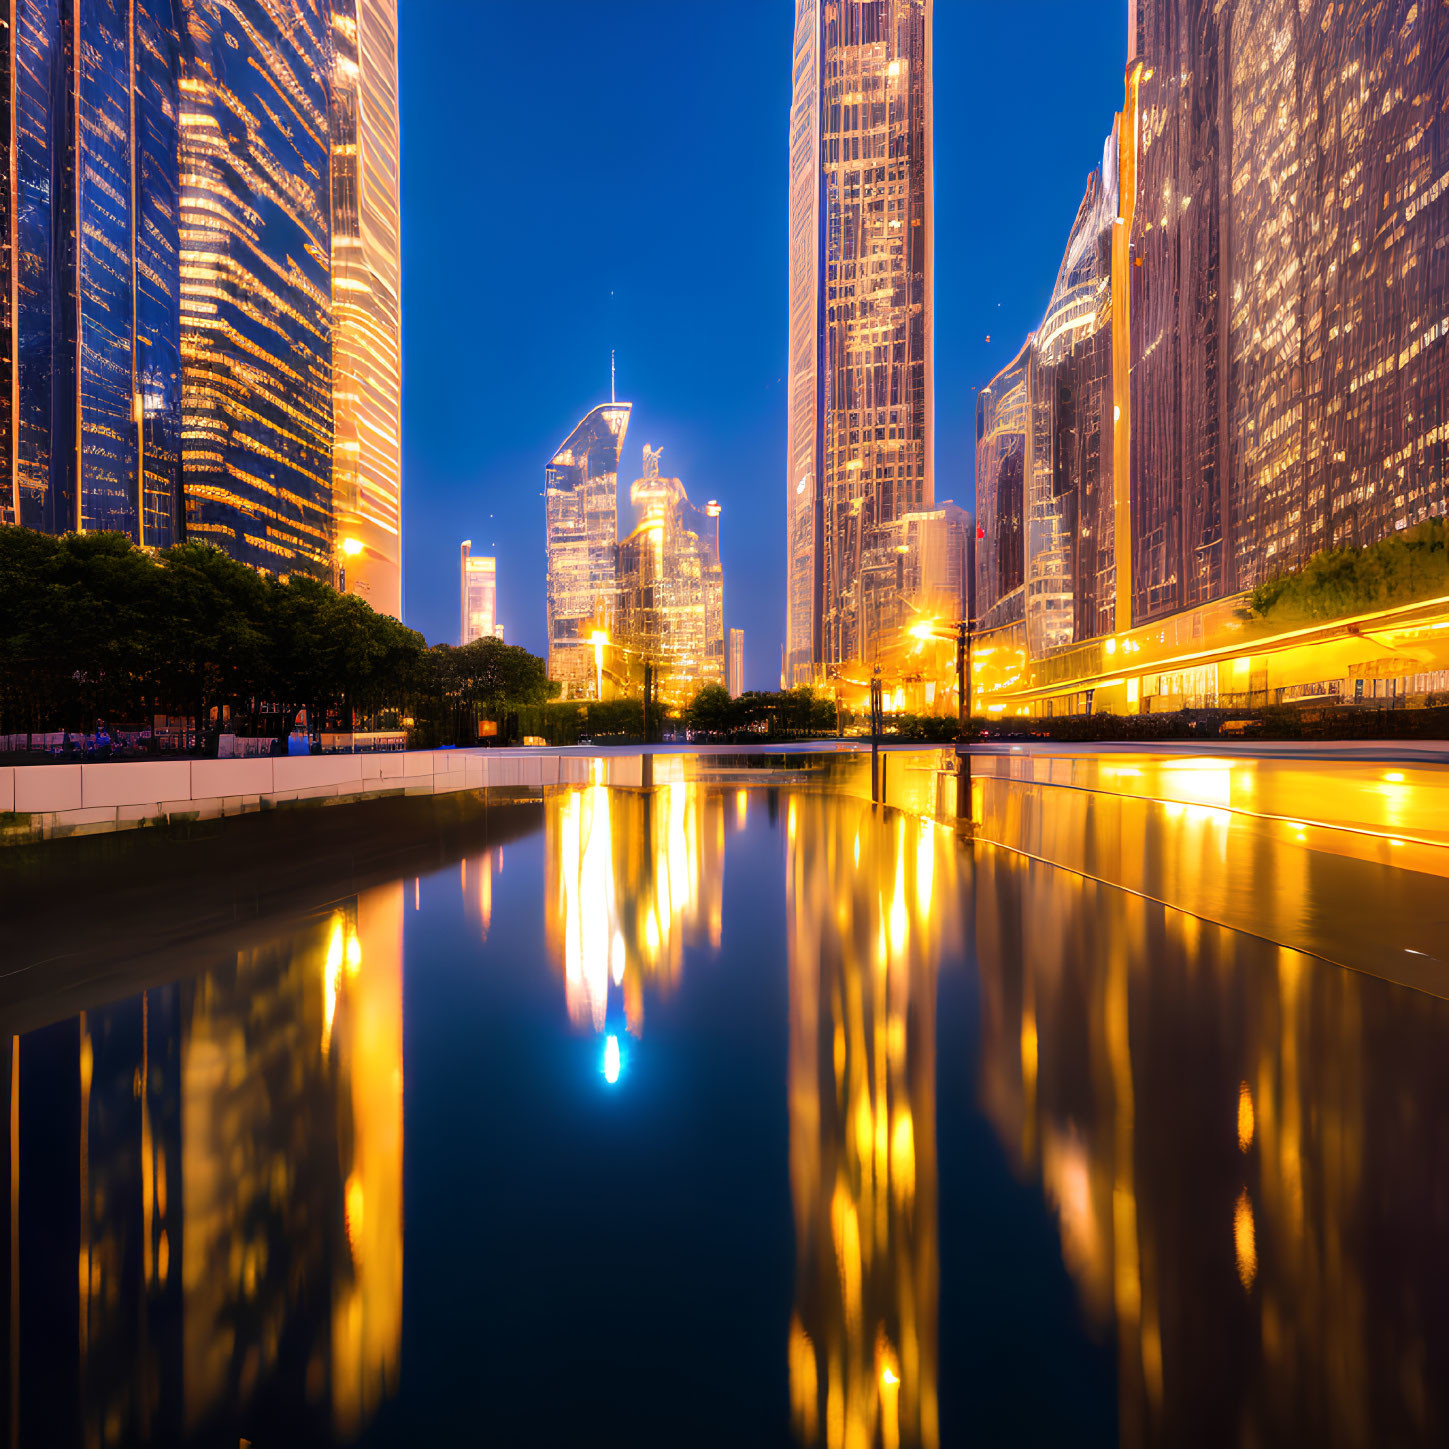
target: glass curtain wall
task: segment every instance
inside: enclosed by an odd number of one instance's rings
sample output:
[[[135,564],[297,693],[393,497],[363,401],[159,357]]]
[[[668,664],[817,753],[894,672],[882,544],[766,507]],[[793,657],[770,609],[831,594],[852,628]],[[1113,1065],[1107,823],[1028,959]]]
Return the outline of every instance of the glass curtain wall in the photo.
[[[332,512],[332,437],[333,419],[330,136],[331,6],[318,0],[182,0],[187,37],[181,78],[183,443],[186,532],[263,571],[337,581]]]

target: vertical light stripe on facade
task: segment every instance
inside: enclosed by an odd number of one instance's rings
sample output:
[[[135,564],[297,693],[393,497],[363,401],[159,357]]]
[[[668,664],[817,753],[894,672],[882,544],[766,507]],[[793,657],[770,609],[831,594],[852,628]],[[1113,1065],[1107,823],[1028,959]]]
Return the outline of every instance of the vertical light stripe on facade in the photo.
[[[333,0],[333,29],[336,54],[332,102],[333,231],[332,246],[334,432],[333,493],[339,554],[339,580],[347,592],[360,594],[378,611],[401,615],[401,274],[396,0]]]

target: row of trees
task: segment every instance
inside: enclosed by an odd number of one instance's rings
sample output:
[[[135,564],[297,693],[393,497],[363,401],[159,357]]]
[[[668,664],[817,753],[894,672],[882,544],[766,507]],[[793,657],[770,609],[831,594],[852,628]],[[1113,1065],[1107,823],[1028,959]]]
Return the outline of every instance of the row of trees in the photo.
[[[733,698],[723,686],[711,685],[701,689],[685,710],[684,724],[691,733],[719,740],[793,739],[835,734],[839,723],[833,700],[806,687],[774,692],[747,692]]]
[[[1449,594],[1449,521],[1437,517],[1366,546],[1325,550],[1311,556],[1301,569],[1271,577],[1254,591],[1249,602],[1253,614],[1274,624],[1336,619]]]
[[[185,542],[154,556],[115,532],[52,536],[19,527],[0,528],[0,733],[93,729],[97,720],[147,725],[156,714],[193,717],[203,730],[227,711],[235,733],[285,737],[304,708],[311,722],[399,724],[413,718],[433,743],[477,742],[477,720],[550,697],[543,660],[492,638],[462,648],[428,647],[421,635],[355,597],[301,575],[284,580],[259,575],[209,544]]]

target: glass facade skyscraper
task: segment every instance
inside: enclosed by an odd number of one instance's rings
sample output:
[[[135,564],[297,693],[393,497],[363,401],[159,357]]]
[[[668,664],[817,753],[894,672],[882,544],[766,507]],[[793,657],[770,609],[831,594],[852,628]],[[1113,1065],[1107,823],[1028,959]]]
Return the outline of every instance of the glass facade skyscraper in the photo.
[[[686,704],[703,685],[726,683],[723,613],[723,581],[719,547],[719,505],[710,501],[703,509],[691,504],[681,480],[659,475],[659,451],[644,447],[643,474],[630,488],[638,525],[618,545],[618,596],[614,632],[628,659],[647,660],[655,669],[659,697],[673,703]]]
[[[401,616],[401,282],[396,0],[331,0],[335,59],[332,95],[332,265],[334,405],[333,488],[341,579],[346,591],[362,595],[376,610]]]
[[[496,621],[497,587],[496,558],[471,555],[471,541],[463,541],[460,555],[460,596],[461,614],[459,643],[465,645],[483,637],[502,637],[502,632]]]
[[[1230,680],[1213,661],[1123,679],[1122,654],[1201,647],[1232,624],[1245,592],[1325,549],[1373,543],[1449,510],[1449,106],[1449,11],[1402,0],[1132,0],[1124,104],[1074,225],[1047,315],[1020,355],[979,395],[977,437],[979,627],[1003,631],[1000,657],[1023,661],[1024,707],[1102,708],[1092,691],[1123,690],[1130,709],[1263,693],[1269,671],[1248,659]],[[1308,695],[1346,692],[1362,662],[1335,659],[1329,672],[1345,679],[1303,683]],[[1010,603],[1019,578],[1026,594],[1020,611]],[[1018,494],[1014,458],[1021,447],[1023,486]]]
[[[931,11],[929,0],[796,0],[790,155],[790,304],[787,517],[787,683],[822,679],[833,665],[874,658],[879,646],[875,621],[891,612],[889,601],[874,596],[891,579],[890,526],[902,515],[934,505],[932,392]]]
[[[400,310],[396,0],[15,0],[0,35],[8,105],[0,205],[5,285],[0,300],[0,520],[50,531],[117,529],[146,547],[165,547],[184,535],[214,543],[260,570],[310,574],[363,594],[381,610],[400,612]]]
[[[1015,359],[978,394],[976,409],[976,493],[979,518],[989,520],[976,549],[976,601],[978,625],[989,628],[1024,617],[1025,535],[1025,466],[1028,413],[1026,381],[1030,339]]]
[[[597,688],[592,633],[597,629],[608,630],[612,625],[616,594],[617,472],[632,405],[614,402],[594,408],[565,439],[545,469],[547,581],[548,677],[563,684],[566,697],[585,697]]]
[[[330,140],[330,4],[309,0],[182,0],[188,37],[181,79],[183,446],[186,534],[217,543],[243,562],[269,571],[335,580],[332,454],[333,423]]]
[[[17,0],[5,38],[10,79],[7,281],[4,315],[7,343],[4,518],[46,531],[114,528],[142,543],[163,547],[174,541],[179,482],[181,418],[178,331],[179,268],[177,119],[181,37],[180,10],[173,0],[93,0],[70,6],[55,0]]]

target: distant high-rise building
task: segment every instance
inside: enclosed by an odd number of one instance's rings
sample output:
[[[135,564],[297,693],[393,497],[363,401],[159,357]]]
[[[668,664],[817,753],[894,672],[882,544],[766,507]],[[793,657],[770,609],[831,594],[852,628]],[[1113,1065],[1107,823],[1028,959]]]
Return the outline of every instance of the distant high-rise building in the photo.
[[[4,225],[0,251],[5,286],[0,308],[0,451],[5,477],[0,492],[0,519],[53,533],[84,529],[114,529],[143,544],[163,547],[174,541],[180,488],[181,392],[179,350],[178,123],[184,20],[173,0],[149,0],[75,8],[30,0],[13,6],[0,38],[9,85],[8,167],[0,174]]]
[[[494,557],[475,556],[471,554],[471,539],[461,544],[460,568],[461,606],[460,644],[465,645],[479,638],[492,637],[502,638],[502,627],[496,622],[496,561]]]
[[[563,441],[546,468],[546,512],[548,677],[563,684],[565,697],[586,697],[595,691],[593,631],[611,628],[616,594],[617,534],[617,470],[632,406],[627,403],[610,403],[594,408]]]
[[[1027,368],[1031,338],[1015,358],[978,394],[976,409],[976,483],[977,517],[987,525],[979,529],[976,552],[976,604],[978,625],[986,629],[1024,617],[1025,537],[1025,475],[1028,420]]]
[[[728,690],[731,698],[738,698],[744,691],[744,654],[745,632],[739,628],[730,628],[728,639]]]
[[[401,313],[397,0],[332,0],[332,27],[336,55],[332,96],[332,197],[333,396],[334,402],[333,492],[341,581],[347,592],[360,594],[377,610],[401,617]]]
[[[616,642],[627,652],[624,658],[652,664],[660,696],[675,703],[686,703],[703,685],[725,683],[723,583],[719,549],[719,505],[712,501],[701,508],[691,504],[681,480],[659,475],[659,451],[643,448],[643,474],[631,487],[631,500],[638,524],[618,546],[618,598],[615,619]]]
[[[263,570],[334,580],[331,216],[331,7],[299,0],[181,0],[184,34],[181,86],[181,327],[185,526],[186,536],[217,543],[236,558]]]
[[[1115,570],[1112,450],[1113,433],[1112,238],[1118,203],[1113,145],[1109,140],[1103,165],[1091,173],[1045,315],[1029,345],[1026,393],[1029,402],[1023,481],[1026,574],[1024,603],[1028,638],[1037,653],[1049,652],[1113,628]]]
[[[901,515],[933,507],[931,96],[931,6],[928,0],[796,0],[790,153],[790,302],[787,511],[787,675],[790,683],[810,682],[846,660],[872,660],[880,645],[873,622],[894,611],[892,601],[873,597],[876,586],[889,586],[889,528]]]
[[[915,615],[926,615],[945,624],[954,624],[969,617],[971,592],[972,516],[953,501],[944,500],[933,509],[905,515],[892,526],[899,572],[893,589]],[[901,622],[909,622],[903,614]]]

